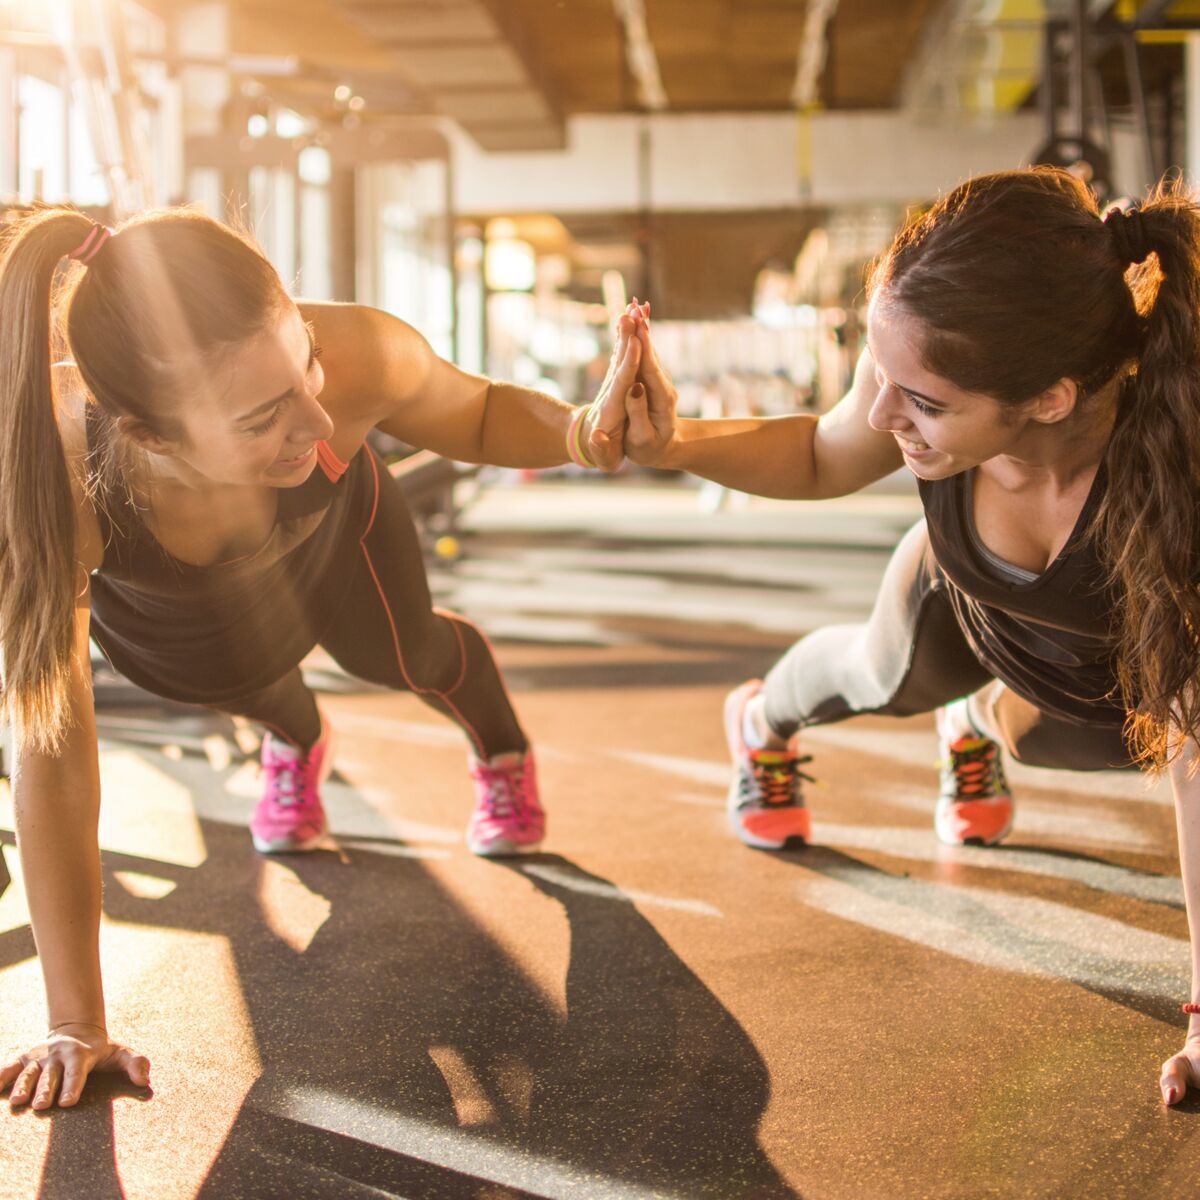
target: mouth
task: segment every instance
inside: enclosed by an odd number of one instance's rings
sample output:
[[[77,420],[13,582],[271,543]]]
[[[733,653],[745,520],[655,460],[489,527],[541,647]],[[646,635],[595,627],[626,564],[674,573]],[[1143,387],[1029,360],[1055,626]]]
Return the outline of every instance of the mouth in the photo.
[[[905,438],[898,434],[892,433],[903,453],[913,456],[921,456],[932,448],[926,443]]]
[[[289,469],[301,466],[308,461],[315,451],[315,444],[300,455],[290,458],[277,460],[275,465],[285,469]]]

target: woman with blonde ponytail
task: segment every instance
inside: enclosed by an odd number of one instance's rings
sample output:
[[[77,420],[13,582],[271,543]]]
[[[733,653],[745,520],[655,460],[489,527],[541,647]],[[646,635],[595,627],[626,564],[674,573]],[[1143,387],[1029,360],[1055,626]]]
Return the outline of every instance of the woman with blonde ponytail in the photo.
[[[249,823],[255,846],[265,854],[317,848],[327,831],[319,787],[331,764],[329,726],[300,675],[299,662],[318,643],[349,672],[384,686],[410,690],[463,728],[476,800],[466,837],[482,856],[534,850],[545,832],[534,759],[484,635],[461,616],[432,608],[415,530],[400,490],[364,442],[373,427],[456,460],[531,468],[574,462],[611,471],[622,461],[625,393],[635,377],[642,345],[624,319],[608,377],[593,405],[577,409],[533,391],[467,374],[437,357],[417,331],[384,313],[352,305],[295,303],[260,250],[232,230],[186,209],[149,213],[111,232],[70,208],[45,208],[11,228],[0,250],[0,634],[3,714],[14,724],[17,838],[50,1011],[48,1037],[0,1069],[12,1105],[74,1105],[91,1070],[123,1070],[135,1083],[149,1083],[147,1059],[109,1038],[99,963],[100,873],[97,834],[100,788],[88,638],[131,680],[163,696],[244,716],[263,724],[263,794]]]
[[[696,473],[730,487],[772,497],[814,499],[849,494],[905,465],[916,476],[926,518],[898,546],[868,623],[824,628],[799,641],[766,677],[737,687],[726,702],[725,726],[734,766],[728,809],[733,832],[752,848],[778,849],[810,837],[802,729],[863,713],[902,715],[936,711],[943,758],[934,829],[945,843],[993,845],[1009,833],[1014,811],[1001,756],[1043,766],[1080,770],[1137,766],[1169,770],[1176,799],[1182,874],[1191,931],[1193,971],[1185,1048],[1163,1065],[1158,1082],[1165,1104],[1200,1085],[1200,507],[1200,213],[1195,196],[1176,186],[1160,186],[1140,207],[1101,215],[1088,188],[1066,171],[1041,168],[981,176],[960,185],[902,231],[871,272],[868,344],[848,395],[828,413],[761,420],[678,420],[675,391],[654,353],[644,309],[631,309],[643,347],[642,382],[629,392],[626,452],[637,462]]]

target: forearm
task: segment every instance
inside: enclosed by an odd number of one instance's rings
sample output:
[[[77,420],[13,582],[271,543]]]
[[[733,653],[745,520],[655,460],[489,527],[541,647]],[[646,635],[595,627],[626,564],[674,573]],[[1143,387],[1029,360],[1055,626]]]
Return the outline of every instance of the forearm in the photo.
[[[101,880],[97,829],[100,791],[95,751],[71,738],[61,757],[52,758],[32,752],[18,754],[13,781],[18,845],[32,925],[45,982],[50,1027],[70,1021],[104,1024],[105,1014],[99,956],[99,929],[101,905]]]
[[[813,450],[817,418],[809,413],[781,417],[757,418],[682,419],[678,423],[676,436],[657,466],[667,469],[682,470],[744,492],[778,499],[813,499],[821,496],[816,475]]]
[[[556,467],[569,461],[566,445],[566,436],[575,408],[546,394],[508,383],[492,381],[488,385],[480,431],[478,461],[494,465],[524,468]]]

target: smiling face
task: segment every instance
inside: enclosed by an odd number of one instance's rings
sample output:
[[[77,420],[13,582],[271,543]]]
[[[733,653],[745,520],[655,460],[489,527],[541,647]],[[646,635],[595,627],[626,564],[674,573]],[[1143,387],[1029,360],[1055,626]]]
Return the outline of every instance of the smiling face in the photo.
[[[277,322],[232,351],[210,377],[210,387],[181,409],[182,437],[147,448],[170,457],[183,483],[291,487],[304,482],[316,465],[316,442],[331,437],[334,425],[317,400],[325,382],[317,347],[296,306],[289,301],[282,306]]]
[[[1074,402],[1074,388],[1067,380],[1061,386],[1070,396],[1043,396],[1018,405],[1003,403],[983,393],[965,391],[948,380],[933,373],[922,363],[923,325],[880,292],[873,298],[868,315],[868,342],[875,365],[878,394],[867,418],[874,429],[893,434],[910,470],[921,479],[943,479],[1001,455],[1021,456],[1049,425],[1062,419],[1062,400],[1068,400],[1067,413]]]

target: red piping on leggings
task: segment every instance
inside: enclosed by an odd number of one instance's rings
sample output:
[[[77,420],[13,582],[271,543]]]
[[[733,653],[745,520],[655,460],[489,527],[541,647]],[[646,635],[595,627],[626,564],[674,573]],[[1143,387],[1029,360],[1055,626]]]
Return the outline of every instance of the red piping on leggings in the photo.
[[[435,606],[433,611],[450,621],[468,627],[479,637],[494,660],[496,656],[494,647],[487,635],[478,625],[459,614]],[[516,710],[502,674],[497,667],[497,676],[502,690],[511,707]],[[465,675],[465,653],[464,651],[463,671],[458,682],[452,690],[456,690]]]
[[[485,756],[484,745],[477,731],[450,699],[450,695],[461,685],[466,673],[466,650],[461,631],[451,620],[460,650],[460,674],[453,687],[447,692],[432,688],[423,688],[416,685],[408,674],[401,651],[395,622],[366,544],[366,539],[370,532],[378,509],[379,491],[379,475],[374,455],[368,455],[368,460],[371,464],[374,483],[374,495],[371,514],[360,541],[366,563],[382,603],[392,636],[395,656],[401,674],[409,688],[416,695],[433,695],[449,708],[470,737],[480,758]]]

